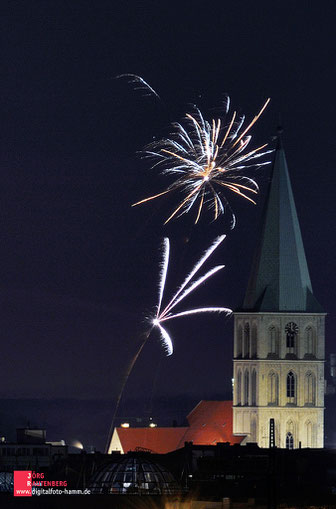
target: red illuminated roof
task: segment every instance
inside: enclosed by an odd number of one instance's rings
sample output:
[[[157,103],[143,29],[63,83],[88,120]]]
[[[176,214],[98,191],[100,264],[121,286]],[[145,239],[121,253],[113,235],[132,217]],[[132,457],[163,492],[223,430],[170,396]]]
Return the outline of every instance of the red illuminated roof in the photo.
[[[170,427],[162,428],[158,427],[154,428],[147,427],[145,428],[117,428],[118,435],[123,448],[124,453],[135,450],[139,448],[147,449],[154,453],[163,454],[170,452],[179,448],[181,443],[184,444],[184,435],[190,429],[187,427]]]
[[[145,428],[117,428],[117,432],[124,452],[133,451],[139,448],[147,449],[160,454],[164,454],[183,447],[185,442],[192,442],[196,445],[214,445],[219,442],[228,442],[231,444],[239,443],[243,440],[243,436],[233,436],[232,429],[232,401],[201,401],[187,416],[189,427]]]
[[[240,443],[244,437],[240,436],[238,437],[233,435],[233,420],[232,401],[206,401],[202,400],[189,414],[187,417],[190,427],[186,436],[185,441],[193,441],[194,444],[207,445],[214,445],[219,442],[228,442],[231,444]]]

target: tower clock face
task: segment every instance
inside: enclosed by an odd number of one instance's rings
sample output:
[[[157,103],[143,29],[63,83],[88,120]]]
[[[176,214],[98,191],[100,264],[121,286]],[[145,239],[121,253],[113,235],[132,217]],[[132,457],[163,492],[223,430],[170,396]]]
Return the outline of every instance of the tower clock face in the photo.
[[[287,348],[292,349],[296,348],[295,347],[295,338],[298,332],[298,326],[293,322],[291,322],[286,325],[285,329],[286,337],[286,344]]]
[[[291,322],[287,324],[285,328],[285,332],[289,334],[295,334],[295,336],[298,332],[298,326],[293,322]]]

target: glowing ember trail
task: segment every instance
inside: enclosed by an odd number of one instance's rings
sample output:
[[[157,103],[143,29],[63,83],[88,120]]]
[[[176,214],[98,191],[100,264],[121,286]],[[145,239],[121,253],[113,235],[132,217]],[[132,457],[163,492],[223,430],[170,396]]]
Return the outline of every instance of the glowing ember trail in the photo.
[[[145,96],[149,96],[153,95],[158,99],[160,99],[159,95],[156,92],[143,78],[134,74],[127,73],[116,76],[115,80],[116,79],[123,78],[126,78],[128,82],[134,84],[134,89],[143,91]]]
[[[105,449],[105,453],[111,453],[110,446],[116,417],[122,396],[129,377],[140,354],[149,339],[154,328],[159,329],[163,345],[169,357],[173,352],[173,345],[172,340],[168,332],[162,325],[162,323],[180,317],[207,312],[225,313],[227,315],[233,312],[230,309],[221,307],[206,307],[198,308],[172,313],[172,311],[181,301],[212,276],[224,267],[224,265],[216,266],[194,281],[194,277],[215,250],[227,236],[223,235],[218,237],[210,247],[206,251],[187,276],[173,297],[162,311],[162,304],[168,271],[170,247],[169,239],[165,238],[163,242],[163,253],[161,267],[159,286],[159,296],[156,313],[155,315],[149,318],[150,327],[141,335],[139,346],[127,369],[123,378],[111,424]]]
[[[197,205],[195,224],[199,221],[202,211],[205,206],[213,211],[214,220],[224,213],[226,206],[231,210],[234,228],[235,218],[228,201],[225,191],[230,191],[255,204],[255,200],[249,194],[256,195],[259,189],[255,180],[245,175],[246,171],[251,168],[257,168],[271,162],[259,160],[273,150],[264,151],[267,143],[251,150],[246,150],[251,140],[250,130],[263,113],[270,100],[268,98],[259,112],[245,128],[245,116],[240,117],[234,112],[227,123],[226,118],[228,114],[230,101],[227,97],[225,118],[212,119],[209,123],[203,116],[200,110],[195,105],[193,114],[186,113],[184,123],[172,123],[174,130],[170,138],[163,138],[148,145],[143,153],[144,157],[154,160],[152,168],[157,167],[164,173],[178,178],[162,192],[133,203],[134,207],[174,191],[181,191],[183,196],[180,202],[166,220],[165,224],[174,218],[189,212],[193,205]],[[145,87],[152,91],[148,84],[144,85],[142,78],[134,77],[135,82],[139,81],[141,88]]]
[[[201,258],[193,268],[166,307],[162,310],[162,302],[168,270],[169,258],[169,252],[170,246],[168,237],[164,239],[163,248],[163,258],[161,268],[161,274],[159,286],[159,300],[156,315],[150,318],[152,327],[158,327],[167,355],[173,354],[173,344],[170,336],[166,329],[162,326],[162,323],[175,318],[180,317],[207,312],[223,312],[227,315],[233,311],[229,309],[221,307],[209,307],[192,309],[175,313],[171,312],[181,301],[212,276],[220,270],[224,268],[224,265],[216,266],[194,281],[193,278],[213,252],[221,243],[225,239],[225,234],[216,239],[214,243],[209,247]]]

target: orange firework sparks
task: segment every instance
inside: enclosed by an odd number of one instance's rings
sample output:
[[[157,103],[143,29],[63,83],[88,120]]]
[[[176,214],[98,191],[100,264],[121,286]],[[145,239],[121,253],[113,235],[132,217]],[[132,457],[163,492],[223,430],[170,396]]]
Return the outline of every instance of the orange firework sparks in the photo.
[[[163,191],[134,203],[133,206],[142,204],[176,190],[181,190],[184,196],[166,220],[165,224],[175,217],[179,217],[185,213],[189,212],[193,205],[197,206],[195,225],[199,220],[204,206],[213,210],[214,220],[224,213],[226,205],[231,210],[225,191],[230,191],[251,202],[256,203],[252,196],[258,194],[258,186],[255,180],[245,175],[246,170],[253,167],[257,168],[270,162],[262,162],[260,158],[273,151],[264,150],[267,144],[262,145],[252,150],[246,150],[251,140],[250,130],[263,113],[271,99],[267,99],[260,111],[248,125],[244,127],[245,117],[238,118],[235,111],[227,125],[220,118],[209,122],[204,118],[200,110],[196,106],[193,114],[186,114],[184,123],[173,123],[174,131],[171,138],[164,138],[149,145],[144,152],[144,156],[154,160],[153,168],[157,167],[161,169],[163,174],[174,175],[178,178]],[[227,99],[226,110],[226,115],[229,109],[229,99]],[[232,213],[234,227],[236,217]]]

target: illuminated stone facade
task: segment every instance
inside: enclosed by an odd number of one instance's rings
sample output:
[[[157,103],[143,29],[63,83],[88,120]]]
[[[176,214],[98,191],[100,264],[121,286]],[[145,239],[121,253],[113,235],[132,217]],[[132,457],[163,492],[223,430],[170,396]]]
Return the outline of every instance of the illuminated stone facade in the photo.
[[[257,442],[260,447],[270,447],[270,420],[274,419],[274,431],[275,445],[282,448],[293,448],[304,447],[321,448],[324,444],[324,330],[325,312],[314,297],[284,151],[279,138],[275,154],[270,185],[263,213],[261,234],[258,241],[246,294],[242,307],[235,313],[234,344],[233,433],[247,435],[246,442]]]
[[[296,314],[257,313],[253,314],[235,313],[234,355],[234,401],[233,418],[234,434],[248,434],[246,442],[257,442],[260,447],[269,447],[269,420],[273,417],[275,424],[275,445],[282,448],[289,447],[323,447],[324,385],[324,314]],[[296,324],[297,330],[293,337],[287,337],[286,324]]]

